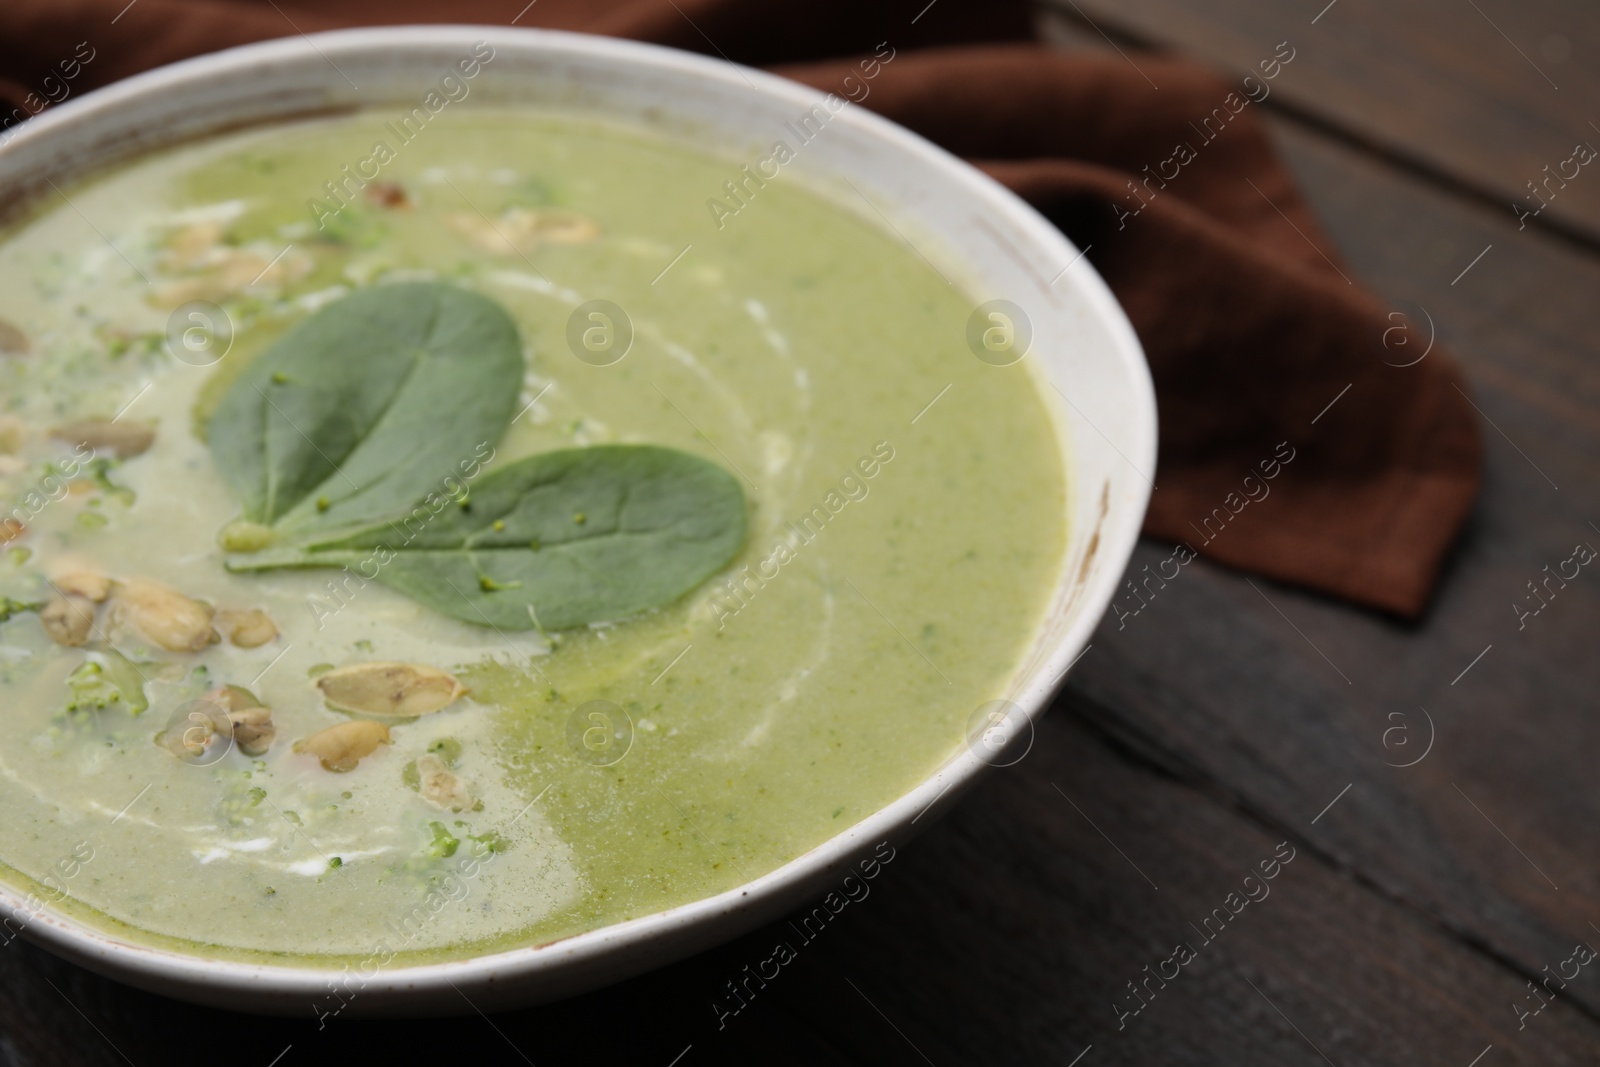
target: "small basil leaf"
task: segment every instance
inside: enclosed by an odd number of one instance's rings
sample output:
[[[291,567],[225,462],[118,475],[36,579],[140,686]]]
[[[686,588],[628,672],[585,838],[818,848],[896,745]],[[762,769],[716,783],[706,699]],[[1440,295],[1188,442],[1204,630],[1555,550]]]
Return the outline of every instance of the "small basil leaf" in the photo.
[[[220,470],[241,499],[246,521],[275,527],[280,533],[347,528],[399,512],[500,438],[510,422],[525,370],[516,325],[495,302],[466,290],[439,283],[405,283],[368,288],[329,304],[294,327],[254,361],[225,393],[209,423],[208,442]]]
[[[347,566],[449,616],[505,630],[558,629],[625,617],[678,599],[725,565],[744,545],[746,504],[738,481],[719,466],[689,454],[655,446],[618,445],[549,452],[512,462],[480,477],[465,504],[433,495],[408,514],[353,534],[228,559],[234,571]]]

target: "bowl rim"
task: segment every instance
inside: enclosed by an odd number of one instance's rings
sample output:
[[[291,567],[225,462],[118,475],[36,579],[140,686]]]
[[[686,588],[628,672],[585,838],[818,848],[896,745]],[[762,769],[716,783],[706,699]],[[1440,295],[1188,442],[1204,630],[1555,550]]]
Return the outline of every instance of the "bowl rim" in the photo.
[[[769,912],[820,895],[818,885],[886,841],[904,842],[926,815],[942,813],[996,761],[981,759],[963,744],[925,780],[847,829],[749,882],[717,894],[548,942],[518,946],[462,959],[389,966],[360,988],[364,1010],[410,1010],[427,997],[509,986],[543,972],[574,972],[575,982],[550,994],[518,995],[510,1003],[557,999],[694,953],[767,920]],[[651,65],[664,75],[721,83],[724,88],[753,91],[802,110],[824,104],[828,94],[771,73],[698,53],[612,37],[537,28],[450,24],[352,28],[256,42],[198,56],[140,73],[47,109],[0,138],[0,157],[54,136],[63,128],[117,112],[141,100],[194,88],[222,77],[247,77],[252,69],[275,62],[424,49],[479,41],[627,65]],[[52,951],[109,976],[193,1000],[264,1012],[281,1012],[282,1002],[249,1007],[242,997],[266,995],[273,1001],[322,995],[340,970],[329,967],[213,958],[129,940],[58,910],[29,907],[22,892],[0,881],[0,911],[26,916],[22,933]],[[1129,520],[1102,533],[1098,568],[1078,594],[1086,605],[1028,677],[1015,679],[1010,697],[1032,727],[1083,651],[1105,612],[1139,536],[1139,527],[1152,488],[1147,479],[1124,493]],[[833,117],[943,173],[992,216],[1010,222],[1059,262],[1076,262],[1082,253],[1044,216],[999,183],[931,141],[864,107],[848,107]],[[1077,293],[1108,334],[1136,401],[1126,413],[1125,458],[1137,472],[1154,469],[1157,423],[1153,385],[1140,343],[1119,304],[1091,264],[1074,273]],[[597,982],[582,974],[643,942],[658,946],[649,961],[622,966]],[[122,162],[193,138],[156,139],[98,164]],[[718,923],[724,932],[689,945],[691,931]],[[1055,435],[1064,446],[1068,429],[1053,418]],[[1022,740],[1020,730],[1007,744],[1013,749]],[[216,136],[225,126],[198,135]]]

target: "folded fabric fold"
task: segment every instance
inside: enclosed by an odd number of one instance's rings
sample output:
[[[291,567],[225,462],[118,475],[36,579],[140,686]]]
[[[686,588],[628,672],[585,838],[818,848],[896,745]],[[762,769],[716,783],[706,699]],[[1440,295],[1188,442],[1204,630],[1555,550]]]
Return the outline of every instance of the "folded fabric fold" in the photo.
[[[1277,158],[1246,88],[1189,63],[1141,56],[1137,69],[1118,55],[1067,55],[1025,45],[926,50],[900,59],[874,86],[866,105],[968,158],[1050,217],[1080,246],[1123,304],[1145,348],[1159,397],[1161,445],[1146,533],[1232,566],[1409,617],[1424,611],[1442,563],[1476,497],[1481,473],[1478,428],[1454,365],[1438,346],[1414,364],[1427,345],[1426,326],[1389,310],[1356,285]],[[782,67],[779,72],[823,90],[836,91],[848,63]]]
[[[1027,8],[1021,4],[891,3],[864,14],[838,0],[750,5],[728,0],[584,2],[580,0],[464,0],[449,11],[452,21],[547,26],[643,39],[775,67],[778,73],[869,107],[969,159],[1038,208],[1077,242],[1123,304],[1147,353],[1159,396],[1161,449],[1145,531],[1222,563],[1411,618],[1425,610],[1445,558],[1476,498],[1482,467],[1477,423],[1455,364],[1427,338],[1425,329],[1362,291],[1308,208],[1269,140],[1256,103],[1294,58],[1287,43],[1270,53],[1250,81],[1228,81],[1203,67],[1173,59],[1057,52],[1032,43],[973,45],[1028,36]],[[80,67],[70,90],[78,92],[156,65],[247,41],[349,25],[434,20],[434,4],[338,1],[309,6],[205,0],[11,0],[0,13],[0,95],[21,119],[59,93],[59,62],[86,43],[96,58]],[[896,57],[865,87],[855,57],[886,49]]]

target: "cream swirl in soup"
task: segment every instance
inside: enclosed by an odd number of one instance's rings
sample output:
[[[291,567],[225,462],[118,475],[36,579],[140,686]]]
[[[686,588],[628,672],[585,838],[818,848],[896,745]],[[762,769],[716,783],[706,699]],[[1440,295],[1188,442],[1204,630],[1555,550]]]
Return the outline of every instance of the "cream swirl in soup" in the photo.
[[[1028,360],[996,367],[968,349],[969,298],[867,210],[810,190],[787,170],[727,213],[730,161],[651,133],[520,109],[459,109],[401,145],[376,112],[249,130],[154,154],[51,195],[0,242],[0,825],[0,874],[35,900],[144,942],[220,957],[333,965],[454,958],[566,936],[723,892],[790,861],[905,793],[961,747],[974,709],[1007,695],[1064,557],[1066,484],[1058,442]],[[241,567],[290,543],[258,521],[218,443],[217,417],[239,418],[228,397],[344,301],[446,291],[504,313],[511,365],[482,431],[444,385],[405,400],[416,421],[389,449],[460,441],[392,525],[418,529],[306,567]],[[671,495],[704,473],[722,506],[721,546],[691,567],[624,538],[559,572],[500,572],[480,560],[458,609],[423,589],[435,568],[418,553],[497,477],[534,457],[635,445],[680,465],[688,482],[640,467],[620,495]],[[520,536],[511,564],[599,534],[604,515],[546,497],[462,537],[474,553],[513,523],[559,512],[565,533]],[[334,459],[300,504],[310,526],[368,484]],[[336,344],[295,370],[322,389],[323,368],[357,354]],[[258,440],[278,494],[288,438]],[[474,616],[475,605],[519,605],[522,587],[533,615]],[[548,626],[537,605],[563,603],[606,589]],[[377,141],[392,149],[379,169],[355,172]],[[327,449],[333,430],[303,428],[312,448]],[[368,388],[402,392],[386,370]],[[396,459],[383,477],[419,477]]]

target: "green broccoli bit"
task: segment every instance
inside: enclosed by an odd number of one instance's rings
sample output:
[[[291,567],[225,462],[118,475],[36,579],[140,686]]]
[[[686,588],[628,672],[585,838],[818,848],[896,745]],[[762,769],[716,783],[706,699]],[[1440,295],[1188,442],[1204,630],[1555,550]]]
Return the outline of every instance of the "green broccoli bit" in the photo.
[[[428,824],[433,836],[431,843],[424,850],[424,854],[436,859],[448,858],[454,855],[459,847],[460,842],[441,822],[433,821]]]
[[[123,702],[130,714],[137,715],[148,709],[149,703],[144,691],[146,676],[140,665],[135,663],[117,651],[108,649],[104,652],[90,653],[90,659],[103,664],[105,677],[121,692]],[[155,664],[144,664],[146,668]]]
[[[65,681],[71,692],[66,707],[67,712],[99,711],[123,700],[123,693],[106,675],[104,669],[99,663],[85,662],[71,672]]]
[[[136,500],[136,495],[132,489],[118,485],[110,479],[109,473],[113,468],[121,465],[120,461],[104,458],[96,458],[90,462],[88,468],[90,476],[95,485],[109,497],[117,500],[126,506],[131,506]]]
[[[348,247],[371,248],[378,246],[389,231],[388,227],[376,219],[371,213],[358,210],[341,210],[324,218],[317,237],[320,242]]]
[[[498,854],[509,850],[510,844],[506,839],[492,829],[480,835],[468,835],[469,839],[481,846],[483,851],[492,854]]]
[[[37,612],[43,608],[44,602],[23,601],[7,597],[0,596],[0,622],[5,622],[17,614],[31,612]]]
[[[462,753],[462,746],[459,741],[451,737],[446,737],[434,742],[428,747],[428,752],[437,755],[448,767],[453,768],[457,766]]]

